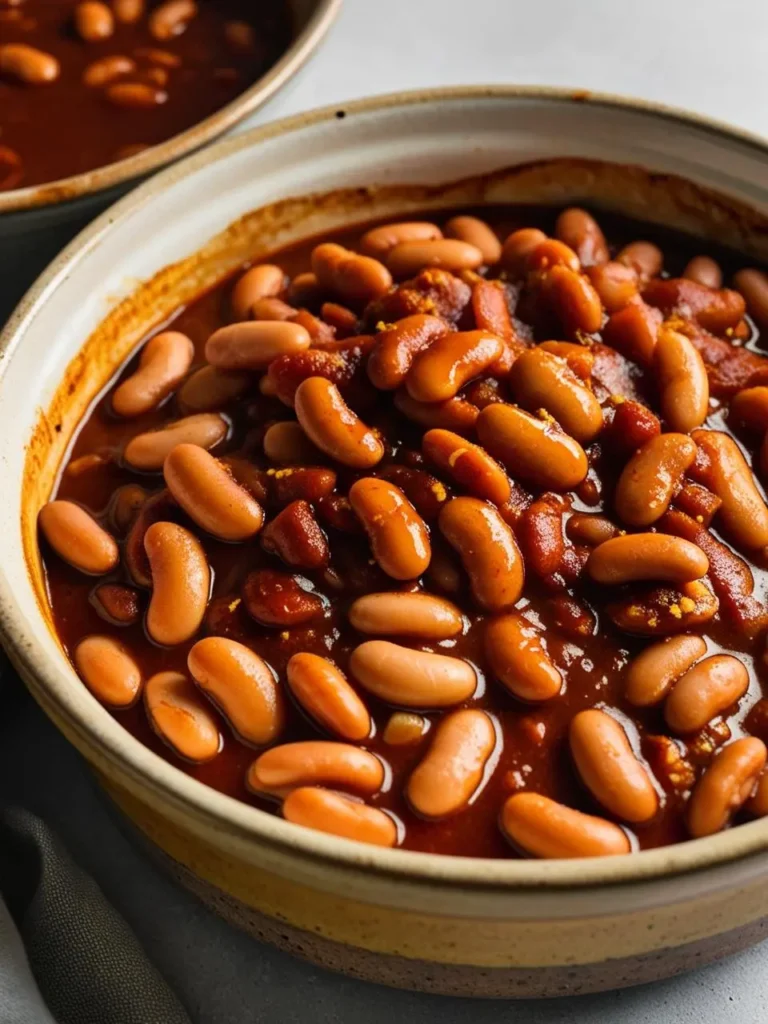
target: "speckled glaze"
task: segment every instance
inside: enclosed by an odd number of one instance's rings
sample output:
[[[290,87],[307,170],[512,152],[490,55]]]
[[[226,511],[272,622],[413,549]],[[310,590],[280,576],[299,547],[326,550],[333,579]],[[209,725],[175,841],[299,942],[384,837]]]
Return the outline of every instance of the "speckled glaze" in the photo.
[[[151,180],[100,218],[62,254],[27,296],[0,340],[0,458],[5,484],[0,516],[0,625],[8,652],[42,707],[93,765],[105,787],[177,877],[230,921],[317,963],[392,985],[475,996],[557,995],[609,988],[665,977],[735,951],[763,937],[768,916],[768,818],[701,840],[624,857],[577,861],[484,861],[372,848],[303,829],[208,789],[147,750],[119,726],[78,681],[51,628],[36,544],[35,522],[82,412],[147,329],[242,262],[303,235],[384,214],[465,203],[585,200],[724,240],[765,257],[768,248],[768,147],[764,141],[670,111],[593,96],[500,87],[446,90],[379,98],[282,121],[218,145]]]

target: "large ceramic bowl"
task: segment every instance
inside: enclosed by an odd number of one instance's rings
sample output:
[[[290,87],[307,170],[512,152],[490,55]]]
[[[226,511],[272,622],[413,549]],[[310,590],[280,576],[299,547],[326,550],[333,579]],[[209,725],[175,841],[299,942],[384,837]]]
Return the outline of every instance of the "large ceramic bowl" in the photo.
[[[292,78],[319,45],[340,9],[342,0],[288,0],[294,28],[292,42],[284,54],[265,74],[233,101],[187,130],[130,158],[58,181],[0,193],[0,323],[32,280],[73,235],[139,180],[210,142],[251,114]]]
[[[0,601],[3,638],[11,657],[41,705],[96,769],[105,787],[181,878],[233,922],[319,963],[398,986],[470,995],[548,995],[620,986],[662,977],[739,949],[763,936],[768,908],[768,818],[686,844],[619,857],[584,861],[477,860],[374,848],[308,831],[208,789],[143,747],[97,703],[74,674],[51,626],[36,542],[36,514],[50,494],[62,458],[84,410],[146,330],[239,264],[299,236],[373,216],[465,202],[586,200],[725,240],[765,257],[768,207],[768,148],[763,141],[669,111],[600,97],[510,88],[476,88],[385,97],[293,118],[216,145],[148,182],[100,218],[61,255],[26,297],[3,335],[0,359],[0,462],[4,494],[0,510]]]

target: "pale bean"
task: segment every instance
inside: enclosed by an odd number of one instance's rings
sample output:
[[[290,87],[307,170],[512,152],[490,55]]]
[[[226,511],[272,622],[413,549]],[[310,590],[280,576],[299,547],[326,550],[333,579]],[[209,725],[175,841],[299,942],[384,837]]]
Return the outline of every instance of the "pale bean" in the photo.
[[[459,272],[463,270],[475,270],[484,263],[482,251],[474,245],[457,239],[442,238],[433,240],[401,242],[386,253],[386,262],[389,270],[395,279],[406,279],[416,275],[424,268],[438,268],[452,272]]]
[[[211,574],[205,553],[198,539],[187,529],[170,522],[156,522],[149,527],[144,536],[144,547],[151,568],[152,592],[146,618],[146,630],[153,641],[164,646],[173,646],[186,642],[198,631],[203,620],[210,593]]]
[[[504,505],[511,497],[511,488],[507,475],[498,463],[482,448],[447,430],[431,429],[422,436],[422,449],[425,457],[460,486],[479,498],[485,499],[499,506]]]
[[[144,15],[146,6],[146,0],[112,0],[112,6],[114,13],[116,19],[122,23],[127,24],[133,24],[139,21]]]
[[[728,415],[729,422],[745,427],[751,431],[764,434],[768,427],[768,386],[762,385],[746,388],[737,393],[731,402]]]
[[[523,276],[527,267],[527,260],[530,253],[542,242],[546,240],[546,234],[537,228],[522,228],[511,233],[503,243],[501,257],[502,266],[514,277],[518,278]]]
[[[635,755],[622,726],[605,711],[594,708],[577,713],[571,721],[569,732],[570,749],[580,777],[595,799],[611,813],[623,820],[634,823],[646,822],[655,816],[659,805],[659,798],[647,770]]]
[[[315,463],[321,455],[318,448],[311,442],[298,422],[294,421],[284,421],[273,424],[264,432],[263,445],[265,455],[273,462],[285,465],[297,464],[304,465]]]
[[[751,814],[760,817],[768,816],[768,774],[764,770],[757,781],[756,786],[752,795],[745,805],[745,809]]]
[[[137,435],[126,445],[123,455],[125,462],[135,469],[147,471],[156,471],[161,469],[167,456],[173,448],[180,443],[195,444],[207,450],[211,449],[226,438],[229,428],[227,421],[218,413],[200,413],[169,423],[161,429]]]
[[[683,271],[682,277],[696,282],[710,288],[718,290],[722,287],[723,279],[722,271],[718,263],[708,256],[700,255],[690,260]]]
[[[569,435],[556,427],[551,419],[539,419],[514,406],[495,402],[482,410],[477,419],[476,427],[481,444],[517,478],[543,490],[567,491],[575,488],[584,480],[588,471],[587,457],[581,446]]]
[[[712,655],[690,668],[675,682],[666,700],[664,711],[665,719],[671,730],[679,734],[694,733],[705,727],[712,719],[738,701],[749,688],[749,675],[745,666],[739,659],[730,655]]]
[[[479,414],[478,406],[458,397],[435,403],[421,402],[414,400],[403,387],[394,394],[394,405],[406,418],[426,428],[437,428],[458,431],[468,431],[473,428]]]
[[[577,513],[570,516],[566,524],[566,533],[573,542],[584,544],[590,547],[596,547],[608,540],[620,534],[620,529],[612,522],[604,516]]]
[[[392,390],[400,386],[405,379],[416,356],[429,347],[435,340],[448,332],[448,325],[441,318],[425,314],[416,314],[398,320],[392,327],[382,331],[376,336],[376,340],[368,359],[367,372],[372,384],[381,390]]]
[[[245,394],[253,382],[253,377],[245,372],[229,372],[220,370],[210,365],[206,365],[195,371],[182,385],[177,393],[178,402],[184,411],[200,413],[218,410],[233,400]]]
[[[168,93],[163,89],[153,84],[145,82],[122,82],[118,81],[107,86],[104,94],[108,100],[116,106],[127,109],[140,110],[148,110],[162,105],[168,101]]]
[[[698,546],[682,538],[659,533],[639,533],[620,536],[607,541],[592,550],[587,563],[587,571],[594,581],[602,584],[615,585],[641,580],[650,580],[677,583],[686,583],[699,579],[707,573],[709,566],[709,559]]]
[[[175,331],[164,331],[151,339],[142,350],[137,370],[117,387],[112,397],[112,407],[119,416],[130,418],[145,414],[158,406],[176,387],[187,373],[194,357],[194,345],[186,335]]]
[[[709,384],[705,364],[700,354],[686,336],[662,323],[654,351],[654,366],[660,389],[659,400],[662,414],[671,430],[687,433],[700,426],[706,418],[709,410]]]
[[[84,0],[77,4],[74,13],[74,20],[76,31],[84,41],[95,42],[107,39],[114,33],[114,16],[108,5],[98,0]]]
[[[40,528],[48,542],[60,557],[80,571],[92,575],[103,575],[115,568],[120,557],[117,544],[113,537],[97,523],[89,513],[71,501],[56,500],[48,503],[40,510],[38,520]]]
[[[283,290],[285,283],[285,275],[281,267],[271,264],[259,264],[246,271],[238,280],[233,289],[231,297],[231,306],[235,321],[245,321],[252,317],[254,304],[262,298],[274,298]]]
[[[447,237],[461,240],[473,246],[481,252],[484,265],[491,266],[501,259],[502,245],[493,229],[484,221],[478,218],[464,215],[454,217],[448,220],[445,226],[445,233]]]
[[[618,826],[601,818],[579,812],[537,793],[524,792],[511,795],[502,807],[501,822],[502,830],[513,844],[534,857],[550,859],[574,858],[628,854],[632,849],[626,833]]]
[[[332,458],[347,466],[358,469],[370,469],[383,459],[385,449],[377,434],[363,423],[347,405],[336,386],[327,379],[320,377],[311,377],[301,382],[295,393],[295,409],[297,417],[305,433],[314,444]]]
[[[614,496],[616,511],[623,522],[632,527],[647,527],[654,523],[666,512],[686,473],[696,457],[696,445],[690,437],[679,433],[665,433],[652,438],[639,448],[626,465],[619,479]]]
[[[688,473],[702,483],[723,501],[715,519],[736,546],[748,550],[762,548],[768,545],[768,508],[755,483],[752,472],[735,441],[725,433],[703,429],[694,431],[692,435],[704,465],[700,470],[698,458]]]
[[[416,358],[405,379],[406,387],[411,397],[420,402],[440,402],[454,397],[462,386],[488,368],[502,353],[504,345],[501,339],[486,331],[467,331],[463,332],[450,332],[439,337],[423,352]]]
[[[166,457],[163,467],[165,482],[175,500],[202,529],[225,541],[242,541],[256,534],[263,525],[264,513],[257,501],[233,479],[223,466],[204,449],[196,445],[179,444]]]
[[[458,658],[415,650],[386,641],[376,640],[363,643],[352,652],[349,663],[352,674],[365,689],[380,699],[392,705],[426,710],[443,708],[460,704],[472,697],[477,687],[477,675],[469,663]]]
[[[339,296],[344,303],[355,309],[360,309],[386,293],[392,285],[392,278],[389,270],[379,261],[371,257],[360,255],[334,243],[322,243],[314,248],[311,255],[312,269],[321,288],[327,289]]]
[[[151,35],[159,41],[167,41],[179,35],[185,31],[189,23],[197,14],[197,4],[192,0],[165,0],[149,14],[149,30]]]
[[[204,693],[222,711],[238,737],[247,743],[260,746],[273,742],[282,731],[285,715],[283,698],[271,669],[257,654],[242,644],[224,637],[208,637],[197,642],[189,652],[187,663],[192,677]]]
[[[472,593],[478,604],[487,611],[498,612],[511,609],[521,596],[524,579],[523,559],[512,531],[494,507],[478,499],[467,497],[460,497],[450,500],[441,510],[438,521],[441,532],[458,554],[470,579]]]
[[[409,746],[418,744],[427,733],[430,723],[424,716],[411,712],[401,712],[393,712],[388,720],[382,734],[383,742],[391,746]]]
[[[5,74],[27,84],[39,85],[51,83],[58,79],[60,72],[60,66],[58,60],[52,55],[23,43],[7,43],[0,46],[0,74]]]
[[[329,659],[307,652],[301,652],[292,656],[288,662],[286,670],[288,684],[294,696],[303,709],[324,728],[342,739],[355,742],[363,741],[370,735],[372,724],[369,712],[341,671]]]
[[[193,763],[208,762],[220,752],[222,739],[215,717],[186,676],[179,672],[165,671],[153,675],[147,682],[144,689],[144,702],[148,718],[155,732],[181,757]]]
[[[548,700],[558,695],[561,690],[563,681],[562,675],[544,648],[540,631],[517,612],[510,612],[490,620],[485,630],[485,650],[492,673],[514,696],[523,701],[538,702]]]
[[[663,255],[659,247],[648,241],[636,241],[624,247],[616,257],[617,261],[635,270],[642,282],[658,276],[663,268]]]
[[[411,637],[425,641],[448,639],[461,633],[463,628],[463,616],[459,609],[449,601],[426,593],[414,592],[383,592],[367,594],[356,599],[349,608],[348,614],[351,625],[358,631],[366,634]]]
[[[291,320],[299,314],[299,310],[279,298],[269,297],[265,297],[257,300],[253,305],[251,309],[251,319],[259,321],[263,320],[272,321],[280,321]]]
[[[625,681],[625,696],[628,702],[637,707],[646,707],[660,703],[667,695],[676,681],[706,653],[707,645],[701,637],[693,635],[679,635],[651,645],[634,658],[628,668]]]
[[[586,267],[607,262],[609,258],[608,246],[604,235],[597,221],[585,210],[574,206],[561,212],[556,221],[555,233],[557,238],[571,247],[577,254],[582,265]]]
[[[311,342],[309,332],[299,324],[282,321],[257,320],[235,323],[218,329],[209,337],[205,347],[205,356],[208,362],[222,370],[265,370],[272,361],[280,356],[293,354],[309,349]]]
[[[590,267],[587,270],[587,275],[608,314],[613,314],[623,309],[638,296],[638,280],[636,272],[631,268],[617,261],[611,261]]]
[[[383,811],[356,801],[346,796],[316,787],[302,787],[292,791],[283,803],[283,815],[289,822],[354,841],[385,847],[397,846],[398,836],[396,822]]]
[[[580,333],[592,334],[600,330],[603,322],[603,310],[600,298],[588,278],[566,266],[554,265],[544,274],[541,285],[542,294],[561,327],[568,335],[578,337]]]
[[[543,408],[556,419],[566,433],[580,442],[590,441],[601,431],[603,424],[602,410],[595,396],[573,372],[565,360],[537,348],[523,352],[516,360],[510,372],[509,381],[514,398],[523,408],[533,411]]]
[[[439,239],[443,237],[441,230],[437,225],[429,222],[400,222],[384,225],[370,229],[363,235],[360,241],[360,249],[369,256],[378,257],[386,256],[389,251],[402,242],[425,241]]]
[[[497,740],[493,720],[482,710],[465,709],[454,712],[442,719],[427,753],[412,773],[406,785],[406,795],[412,808],[420,815],[429,819],[441,819],[459,812],[467,807],[484,782],[486,767],[496,747]]]
[[[746,302],[749,313],[761,327],[768,325],[768,275],[763,271],[755,269],[742,269],[735,274],[733,280],[734,287],[741,293]]]
[[[133,657],[123,645],[111,637],[98,635],[85,637],[77,646],[74,653],[74,661],[78,672],[88,687],[98,700],[110,707],[123,708],[131,706],[139,695],[142,682],[141,672]]]
[[[311,740],[283,744],[265,751],[249,767],[246,778],[247,786],[254,792],[283,797],[294,788],[309,785],[321,785],[342,788],[364,795],[374,795],[380,790],[385,776],[383,763],[374,754],[349,744],[333,741]]]
[[[401,490],[389,481],[372,477],[358,479],[352,486],[348,495],[351,506],[363,525],[369,538],[373,555],[383,571],[393,578],[399,580],[415,579],[425,571],[429,564],[431,553],[428,528]]]
[[[116,79],[132,73],[136,70],[136,62],[127,56],[115,55],[99,59],[88,65],[83,74],[82,78],[83,84],[91,88],[102,88]]]
[[[555,266],[563,267],[577,274],[581,268],[580,260],[576,252],[565,243],[557,239],[546,237],[530,250],[526,258],[526,270],[530,272],[546,271]]]
[[[736,740],[722,748],[715,756],[696,785],[691,795],[687,810],[687,823],[690,834],[696,838],[714,834],[724,828],[733,814],[749,799],[766,764],[766,747],[762,741],[753,736]]]

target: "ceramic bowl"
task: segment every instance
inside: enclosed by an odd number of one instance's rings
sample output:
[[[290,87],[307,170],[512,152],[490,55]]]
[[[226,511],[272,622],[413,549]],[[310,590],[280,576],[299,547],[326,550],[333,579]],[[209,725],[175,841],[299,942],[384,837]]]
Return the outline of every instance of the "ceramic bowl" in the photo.
[[[4,499],[0,508],[0,605],[4,643],[36,699],[93,766],[107,790],[179,877],[232,922],[316,962],[387,984],[462,995],[531,996],[597,990],[661,978],[737,950],[763,936],[768,912],[768,818],[685,844],[614,858],[569,861],[479,860],[373,848],[306,830],[208,789],[142,746],[101,707],[78,680],[52,629],[36,541],[36,513],[48,498],[74,430],[88,405],[148,329],[242,262],[299,237],[366,218],[463,203],[584,200],[733,244],[765,258],[768,235],[768,147],[764,141],[665,109],[583,94],[500,87],[444,90],[378,98],[296,117],[218,144],[149,181],[101,217],[63,252],[24,299],[2,337],[0,363],[0,453]]]

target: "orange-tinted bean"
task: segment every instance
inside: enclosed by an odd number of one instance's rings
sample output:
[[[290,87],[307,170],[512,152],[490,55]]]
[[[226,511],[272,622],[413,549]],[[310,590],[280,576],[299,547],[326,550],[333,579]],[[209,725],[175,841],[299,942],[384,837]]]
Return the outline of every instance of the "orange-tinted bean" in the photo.
[[[177,399],[182,409],[187,412],[196,413],[215,411],[223,407],[231,401],[245,394],[253,382],[253,376],[244,372],[227,372],[210,365],[206,365],[195,371],[182,385],[177,393]]]
[[[587,267],[597,264],[603,264],[609,260],[609,251],[605,237],[597,221],[585,210],[576,207],[572,207],[563,211],[557,218],[555,232],[557,238],[571,247],[577,254],[582,266]]]
[[[375,432],[364,424],[347,405],[335,384],[322,377],[309,377],[298,386],[295,395],[295,408],[298,419],[305,433],[314,444],[332,458],[347,466],[359,469],[369,469],[378,463],[384,455],[384,447]]]
[[[114,569],[119,559],[118,547],[113,537],[97,523],[87,511],[70,501],[54,500],[43,506],[38,517],[39,526],[47,541],[60,557],[80,571],[91,575],[102,575]]]
[[[545,271],[555,266],[565,267],[575,272],[579,271],[581,266],[578,256],[571,247],[561,241],[551,238],[546,238],[530,249],[527,255],[525,265],[527,271]]]
[[[602,410],[595,396],[573,373],[565,360],[540,349],[536,348],[523,352],[516,360],[510,374],[510,387],[517,402],[524,408],[533,411],[543,408],[555,418],[567,434],[581,442],[591,441],[603,426]]]
[[[558,341],[546,341],[539,344],[538,348],[542,351],[564,359],[574,374],[586,382],[590,381],[595,362],[595,356],[588,347],[577,343]]]
[[[271,425],[264,433],[263,446],[265,454],[271,461],[286,465],[295,464],[304,464],[316,462],[320,453],[316,446],[311,442],[298,422],[292,421],[283,421]]]
[[[467,242],[449,238],[441,238],[432,240],[400,242],[386,254],[387,266],[394,278],[402,280],[413,277],[425,268],[437,268],[453,272],[465,270],[475,270],[484,263],[483,254],[479,248]]]
[[[30,46],[22,43],[7,43],[0,46],[0,72],[27,84],[39,85],[50,83],[58,79],[60,72],[60,66],[58,60],[52,55]]]
[[[274,298],[282,292],[285,282],[285,274],[281,268],[272,264],[259,264],[246,271],[238,280],[233,289],[231,299],[232,312],[235,320],[240,321],[248,320],[253,314],[253,308],[255,303],[264,298]]]
[[[206,703],[201,699],[196,689],[182,673],[171,671],[156,673],[147,682],[144,689],[144,702],[149,720],[156,733],[181,757],[193,763],[208,762],[220,752],[222,740],[216,720]]]
[[[596,547],[621,533],[618,527],[604,516],[583,514],[576,513],[569,518],[566,525],[566,533],[572,541],[592,547]]]
[[[755,432],[764,433],[768,428],[768,386],[761,385],[743,389],[736,394],[731,403],[729,410],[729,422]]]
[[[422,439],[423,454],[442,471],[452,478],[459,486],[467,490],[476,497],[486,499],[498,505],[506,504],[511,495],[510,485],[505,472],[488,454],[484,449],[469,442],[459,435],[446,430],[434,429],[425,433]]]
[[[683,271],[683,277],[713,289],[721,289],[723,277],[719,264],[710,257],[701,255],[690,260]]]
[[[477,675],[469,663],[459,658],[415,650],[382,640],[364,642],[352,652],[349,663],[352,674],[365,689],[380,699],[392,705],[428,710],[453,706],[462,703],[473,695],[477,686]]]
[[[639,278],[644,282],[658,276],[661,272],[663,265],[663,255],[659,247],[648,241],[636,241],[624,247],[616,257],[617,261],[635,270]]]
[[[395,407],[408,419],[426,428],[445,429],[460,432],[468,432],[473,428],[479,414],[479,408],[470,402],[457,397],[440,402],[418,402],[403,388],[396,392],[394,398]]]
[[[168,93],[163,89],[147,82],[124,82],[118,81],[108,85],[104,94],[111,103],[118,107],[131,110],[148,110],[164,104],[168,99]]]
[[[459,239],[473,246],[481,252],[484,264],[489,266],[498,262],[501,257],[502,246],[495,232],[486,222],[478,218],[470,216],[457,216],[448,220],[445,225],[445,235],[449,238]]]
[[[112,55],[97,60],[88,65],[82,76],[83,84],[91,88],[102,88],[116,79],[136,71],[136,64],[134,60],[124,55]]]
[[[93,635],[85,638],[76,646],[74,654],[74,662],[80,676],[97,699],[108,706],[116,708],[126,708],[134,703],[141,689],[142,681],[140,669],[127,649],[116,640],[107,636]]]
[[[199,630],[208,602],[210,590],[211,574],[205,553],[198,539],[185,528],[171,522],[156,522],[149,527],[144,536],[144,547],[149,561],[152,581],[152,592],[146,618],[146,630],[157,644],[172,646],[186,642]]]
[[[547,859],[573,858],[627,854],[632,850],[628,837],[620,827],[603,819],[577,811],[537,793],[523,792],[509,796],[502,809],[501,828],[513,844],[532,856]]]
[[[401,712],[393,712],[388,720],[382,734],[383,742],[391,746],[408,746],[418,744],[429,729],[429,722],[424,716],[411,712]]]
[[[303,709],[324,728],[342,739],[354,742],[364,741],[371,732],[371,718],[364,704],[339,669],[330,660],[308,652],[300,652],[290,658],[286,670],[288,684],[294,696]]]
[[[459,812],[467,807],[483,782],[487,764],[495,750],[497,739],[493,721],[483,710],[465,709],[454,712],[442,719],[427,753],[411,774],[406,786],[406,794],[410,804],[417,813],[428,819],[440,819]]]
[[[75,5],[74,22],[77,33],[84,41],[91,42],[101,41],[110,37],[114,31],[114,17],[112,12],[106,4],[97,0],[83,0]]]
[[[695,838],[714,834],[724,828],[733,814],[749,799],[766,764],[766,747],[762,741],[753,736],[736,740],[722,748],[716,755],[693,790],[687,807],[687,823],[690,834]]]
[[[603,323],[603,312],[600,298],[589,280],[569,267],[561,265],[555,265],[546,272],[543,282],[543,294],[552,312],[568,335],[574,335],[578,332],[591,333],[598,331]]]
[[[443,507],[438,520],[442,534],[459,555],[470,580],[473,595],[481,607],[492,612],[504,611],[514,606],[522,592],[524,577],[523,561],[512,531],[494,507],[476,498],[460,497],[451,500]]]
[[[429,564],[431,553],[428,529],[401,489],[385,480],[373,477],[367,477],[356,480],[349,492],[349,501],[355,513],[362,522],[369,537],[374,557],[384,572],[395,579],[402,580],[415,579],[423,573]]]
[[[768,775],[764,771],[759,777],[753,793],[745,805],[745,809],[751,814],[760,817],[768,816]]]
[[[324,302],[321,308],[321,318],[330,326],[335,329],[340,338],[355,334],[358,326],[358,317],[353,311],[340,304],[331,302]]]
[[[367,364],[367,373],[372,383],[381,390],[392,390],[400,386],[405,379],[416,356],[429,347],[435,340],[448,332],[448,327],[444,320],[427,314],[417,314],[401,319],[390,328],[380,332],[377,336]]]
[[[280,299],[275,297],[266,297],[256,300],[251,306],[251,319],[259,321],[282,321],[291,320],[298,315],[299,310]]]
[[[485,650],[493,675],[519,700],[534,702],[546,701],[558,695],[562,687],[562,675],[544,648],[540,632],[537,628],[516,612],[510,612],[490,620],[485,630]]]
[[[768,325],[768,276],[765,272],[755,269],[743,269],[735,274],[733,279],[734,287],[744,296],[749,313],[761,327]]]
[[[458,608],[447,600],[425,593],[383,592],[367,594],[356,599],[349,608],[349,621],[356,630],[367,634],[412,637],[422,640],[446,640],[462,632],[463,618]]]
[[[187,373],[194,357],[194,345],[186,335],[175,331],[164,331],[151,339],[142,350],[137,370],[117,387],[112,396],[112,407],[118,415],[128,418],[139,416],[157,407],[176,387]]]
[[[335,294],[346,304],[355,309],[360,309],[385,294],[392,285],[392,277],[387,267],[376,259],[368,256],[362,256],[334,243],[322,243],[313,249],[311,256],[312,269],[321,288],[326,288]]]
[[[383,811],[366,805],[341,794],[316,787],[302,787],[292,791],[283,803],[283,815],[289,822],[354,841],[385,847],[394,847],[398,841],[397,827],[393,819]]]
[[[634,754],[624,730],[620,724],[604,711],[594,708],[577,713],[571,721],[569,733],[570,749],[580,777],[595,799],[611,813],[628,822],[640,823],[650,820],[657,813],[659,798],[647,770]]]
[[[625,696],[629,703],[637,707],[646,707],[660,703],[667,695],[675,682],[705,654],[707,649],[705,641],[701,637],[693,635],[680,635],[651,645],[633,659],[627,670]]]
[[[324,785],[343,788],[365,795],[373,795],[379,791],[384,780],[384,765],[374,754],[349,744],[333,741],[311,740],[283,744],[265,751],[249,767],[246,779],[248,787],[255,792],[283,796],[292,789],[307,785]]]
[[[131,625],[138,621],[140,616],[139,597],[137,591],[130,587],[115,583],[104,583],[96,587],[90,596],[90,603],[94,606],[100,617],[113,624],[123,626]]]
[[[123,24],[134,24],[142,18],[145,12],[146,3],[145,0],[112,0],[112,7],[116,19]]]
[[[501,262],[506,271],[511,274],[513,278],[519,278],[523,276],[527,267],[527,260],[530,253],[537,245],[546,240],[546,234],[537,228],[524,228],[512,232],[505,240],[502,247]]]
[[[709,410],[709,385],[706,368],[702,357],[686,336],[662,324],[654,352],[654,365],[660,388],[660,404],[662,415],[671,429],[682,433],[686,433],[700,426],[706,418]]]
[[[133,468],[148,471],[160,470],[169,452],[180,443],[195,444],[208,450],[214,447],[227,436],[229,428],[227,421],[218,413],[200,413],[169,423],[160,429],[137,435],[125,446],[124,459]]]
[[[603,341],[624,356],[642,367],[652,367],[658,331],[663,319],[661,313],[638,298],[619,311],[612,314],[603,329]]]
[[[436,339],[429,348],[417,357],[406,377],[406,387],[411,397],[420,402],[440,402],[454,397],[463,385],[484,371],[501,355],[504,346],[502,340],[486,331],[468,331],[464,332],[451,332]]]
[[[637,275],[635,271],[623,264],[616,261],[610,261],[601,264],[589,267],[586,272],[607,313],[612,314],[621,310],[638,295]]]
[[[623,522],[632,527],[647,527],[657,521],[666,511],[686,472],[696,457],[696,446],[692,439],[684,434],[666,433],[647,441],[632,457],[623,470],[617,485],[614,500],[617,513]]]
[[[159,41],[167,41],[184,32],[190,21],[197,15],[197,4],[192,0],[166,0],[151,12],[149,19],[149,30],[151,35]]]
[[[658,533],[638,533],[616,537],[594,548],[587,563],[587,570],[593,580],[601,584],[615,585],[641,580],[652,580],[685,583],[699,579],[707,573],[709,565],[707,557],[698,546],[679,537]]]
[[[689,470],[689,474],[707,487],[723,501],[717,516],[717,521],[736,546],[749,550],[765,547],[768,542],[768,508],[756,486],[751,470],[735,441],[723,432],[702,429],[694,431],[692,436],[699,450],[697,460]]]
[[[240,322],[220,328],[211,335],[206,343],[205,350],[206,359],[213,365],[222,370],[264,370],[276,358],[297,353],[309,348],[311,341],[308,331],[299,324],[282,321],[257,320]]]
[[[428,222],[398,222],[373,228],[366,232],[360,240],[360,249],[369,256],[378,257],[384,256],[397,245],[403,242],[426,241],[443,238],[440,228],[435,224]]]
[[[517,478],[542,489],[561,491],[570,490],[579,485],[587,475],[588,467],[586,455],[577,441],[560,429],[549,419],[539,419],[512,405],[497,403],[488,406],[480,412],[476,425],[481,444]]]
[[[666,700],[664,712],[666,722],[672,731],[682,734],[696,732],[703,728],[717,715],[724,711],[742,697],[749,686],[749,675],[743,663],[732,655],[714,655],[699,662],[683,674],[674,684]]]

